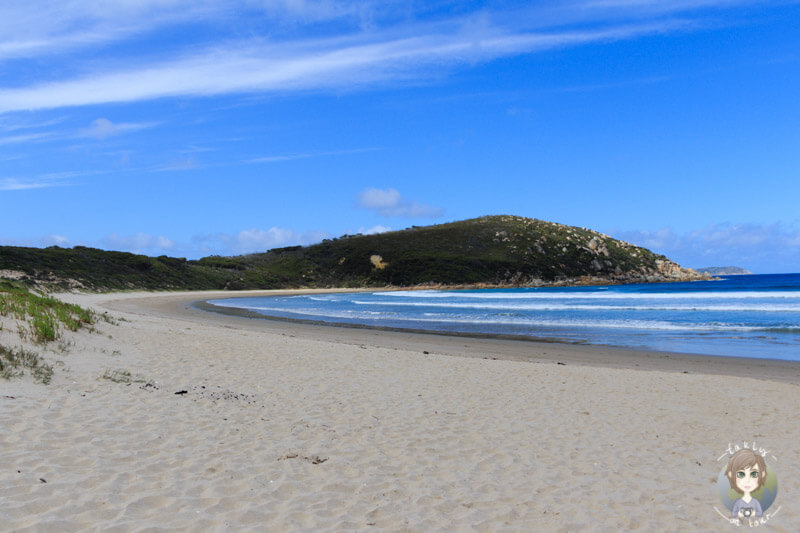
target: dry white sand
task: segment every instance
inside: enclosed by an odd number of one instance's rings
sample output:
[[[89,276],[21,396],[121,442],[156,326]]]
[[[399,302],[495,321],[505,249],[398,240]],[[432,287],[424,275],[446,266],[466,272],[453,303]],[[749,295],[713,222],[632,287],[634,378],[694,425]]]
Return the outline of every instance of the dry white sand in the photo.
[[[59,361],[53,383],[39,386],[26,378],[0,382],[0,530],[5,531],[717,531],[737,530],[714,510],[723,510],[714,485],[728,444],[756,441],[770,450],[768,463],[779,474],[778,513],[763,528],[775,531],[797,531],[800,526],[799,367],[780,363],[640,353],[606,348],[527,342],[509,342],[307,326],[216,315],[186,308],[187,302],[215,295],[200,294],[67,295],[63,298],[110,313],[119,324],[98,323],[98,332],[74,334],[69,352],[44,352],[50,362]],[[100,376],[116,369],[130,371],[136,382],[119,384]]]

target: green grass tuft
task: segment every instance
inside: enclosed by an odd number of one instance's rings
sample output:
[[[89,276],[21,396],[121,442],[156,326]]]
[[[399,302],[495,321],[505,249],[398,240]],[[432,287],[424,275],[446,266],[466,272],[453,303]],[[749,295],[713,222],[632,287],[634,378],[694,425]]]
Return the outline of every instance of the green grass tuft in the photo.
[[[27,326],[25,328],[33,341],[40,344],[44,344],[60,339],[62,327],[75,332],[80,328],[93,325],[95,321],[94,313],[75,304],[69,304],[52,297],[34,293],[18,283],[0,280],[0,316],[9,316],[25,322]]]

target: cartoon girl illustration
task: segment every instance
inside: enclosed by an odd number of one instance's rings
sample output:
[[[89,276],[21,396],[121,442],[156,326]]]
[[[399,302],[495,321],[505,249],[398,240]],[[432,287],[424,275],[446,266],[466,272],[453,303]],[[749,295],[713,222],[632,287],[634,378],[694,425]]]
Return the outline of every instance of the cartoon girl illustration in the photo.
[[[765,484],[767,474],[765,461],[762,456],[755,453],[749,449],[740,449],[730,457],[725,473],[732,489],[743,496],[735,501],[732,509],[731,518],[738,518],[761,517],[763,513],[760,501],[751,495]]]

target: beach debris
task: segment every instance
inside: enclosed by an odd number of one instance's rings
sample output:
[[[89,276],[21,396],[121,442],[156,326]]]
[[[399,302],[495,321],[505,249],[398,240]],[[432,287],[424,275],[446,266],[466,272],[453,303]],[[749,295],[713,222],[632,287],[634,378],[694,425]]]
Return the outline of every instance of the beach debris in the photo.
[[[315,465],[317,464],[321,464],[327,461],[329,459],[326,457],[321,457],[318,455],[304,456],[300,457],[298,453],[290,452],[281,457],[276,460],[280,461],[290,459],[300,458]]]
[[[217,386],[215,391],[204,385],[196,385],[186,389],[181,389],[174,392],[173,395],[182,396],[192,393],[193,401],[204,400],[210,400],[214,402],[222,400],[229,400],[245,401],[249,404],[254,404],[259,402],[258,397],[255,395],[240,393]],[[155,381],[145,381],[138,388],[152,392],[161,390],[161,388]]]
[[[39,481],[42,483],[47,483],[47,481],[43,478],[39,478]]]
[[[17,397],[13,396],[4,395],[3,398],[6,399],[17,399],[15,398]]]
[[[423,351],[423,354],[427,355],[431,352],[428,351]]]
[[[557,366],[558,365],[566,366],[566,363],[562,362],[558,361],[560,362],[557,362]]]
[[[247,401],[248,403],[252,403],[256,400],[254,396],[225,389],[210,391],[205,389],[205,386],[201,386],[200,394],[203,398],[207,398],[213,401],[224,400],[232,400]],[[198,387],[193,387],[193,390],[198,390]]]

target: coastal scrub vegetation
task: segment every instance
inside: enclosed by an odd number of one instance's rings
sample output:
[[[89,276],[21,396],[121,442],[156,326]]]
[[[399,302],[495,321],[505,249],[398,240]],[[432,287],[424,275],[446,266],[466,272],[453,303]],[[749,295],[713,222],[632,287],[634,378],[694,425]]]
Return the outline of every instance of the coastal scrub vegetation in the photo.
[[[110,252],[78,246],[70,249],[51,247],[43,249],[0,246],[0,269],[16,271],[25,282],[52,287],[91,290],[147,290],[266,289],[312,287],[360,287],[409,286],[431,284],[452,285],[530,286],[573,283],[618,283],[699,278],[698,274],[680,267],[663,256],[592,230],[515,216],[489,216],[474,219],[372,235],[346,235],[309,246],[294,246],[274,249],[261,253],[230,257],[213,256],[192,260],[164,256],[152,257],[121,252]]]
[[[0,270],[15,271],[23,283],[34,284],[56,290],[68,290],[77,289],[93,291],[142,289],[147,290],[185,290],[223,287],[229,276],[225,269],[194,264],[183,258],[174,258],[166,256],[152,257],[124,252],[107,251],[80,246],[65,248],[54,246],[42,249],[36,248],[2,246],[0,250]]]

